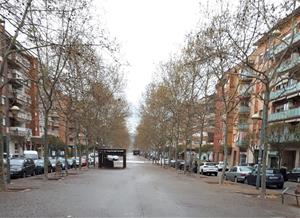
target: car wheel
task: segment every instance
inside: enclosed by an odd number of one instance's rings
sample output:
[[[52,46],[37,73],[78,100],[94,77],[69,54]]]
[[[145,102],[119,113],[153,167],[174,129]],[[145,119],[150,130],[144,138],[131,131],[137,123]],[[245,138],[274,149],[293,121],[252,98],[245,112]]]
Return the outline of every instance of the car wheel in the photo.
[[[297,183],[300,183],[300,177],[297,178]]]
[[[201,174],[204,175],[203,169],[202,171],[201,169]]]
[[[284,184],[283,186],[283,184],[280,184],[278,185],[277,186],[278,189],[283,189]]]

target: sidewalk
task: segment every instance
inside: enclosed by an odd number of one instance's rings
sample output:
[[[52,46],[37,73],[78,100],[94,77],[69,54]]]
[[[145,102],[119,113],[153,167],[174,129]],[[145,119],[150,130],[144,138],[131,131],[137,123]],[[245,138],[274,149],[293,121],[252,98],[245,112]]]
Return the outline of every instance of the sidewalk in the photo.
[[[162,166],[163,169],[173,171],[173,172],[183,176],[187,176],[201,181],[210,185],[214,185],[214,188],[220,189],[220,193],[222,191],[239,194],[249,198],[261,198],[261,187],[258,191],[255,186],[245,184],[241,183],[237,183],[229,181],[224,180],[224,184],[223,185],[219,185],[219,177],[220,173],[218,176],[208,176],[200,174],[191,173],[183,174],[185,173],[181,170],[176,170],[175,168]],[[272,201],[281,202],[281,194],[283,190],[284,189],[267,188],[266,192],[266,196],[267,200]],[[283,204],[290,206],[297,207],[296,201],[295,197],[289,196],[285,196],[285,203]],[[154,165],[160,167],[162,167],[159,165]],[[286,183],[285,186],[286,188]]]
[[[50,173],[48,173],[48,179],[46,180],[45,181],[44,174],[32,176],[24,178],[12,179],[10,184],[8,184],[8,192],[24,192],[29,191],[32,189],[38,189],[46,183],[49,182],[60,182],[60,180],[66,180],[74,178],[74,176],[80,175],[89,169],[86,167],[82,167],[81,171],[79,171],[79,167],[77,170],[73,169],[69,169],[68,171],[68,175],[67,177],[64,171],[63,171],[61,176],[60,176],[54,173],[56,172]]]

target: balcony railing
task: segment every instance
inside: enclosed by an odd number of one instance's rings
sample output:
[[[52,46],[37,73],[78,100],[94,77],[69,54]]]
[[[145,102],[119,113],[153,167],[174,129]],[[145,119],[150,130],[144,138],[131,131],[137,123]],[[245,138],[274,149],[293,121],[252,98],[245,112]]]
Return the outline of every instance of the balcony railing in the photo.
[[[31,121],[32,119],[32,117],[30,113],[29,112],[21,111],[19,112],[18,112],[16,116],[17,118],[22,120]]]
[[[245,130],[249,129],[249,124],[247,123],[238,123],[237,126],[239,130]]]
[[[282,42],[277,45],[274,47],[272,52],[271,55],[272,56],[273,54],[276,55],[280,53],[286,49],[287,49],[287,47],[299,41],[300,39],[300,32],[295,32],[293,36],[293,41],[292,39],[292,35],[290,34],[291,35],[285,38],[286,39],[282,39],[286,42]]]
[[[22,127],[10,127],[9,130],[11,135],[14,136],[19,136],[30,137],[32,134],[31,129]]]
[[[251,96],[251,94],[252,88],[248,86],[241,86],[238,91],[238,94],[242,97],[247,97]]]
[[[240,106],[239,109],[239,113],[249,113],[250,111],[250,107],[246,106]]]
[[[279,97],[283,96],[296,92],[300,91],[300,83],[295,84],[290,86],[288,86],[283,89],[277,90],[273,92],[270,93],[270,99],[273,100]]]
[[[18,91],[16,92],[15,93],[15,94],[17,102],[22,104],[24,102],[28,104],[31,104],[31,97],[28,95],[22,92]]]
[[[289,133],[280,134],[276,135],[270,135],[269,139],[269,143],[275,143],[273,144],[279,143],[296,142],[300,142],[300,133],[289,132]]]
[[[280,112],[270,114],[269,117],[269,122],[282,120],[291,119],[295,118],[300,117],[300,106],[299,108],[295,108],[288,110]]]
[[[280,73],[283,72],[287,72],[287,71],[292,69],[298,65],[299,63],[300,65],[300,56],[294,56],[296,57],[292,57],[281,63],[279,67],[277,68],[276,72]]]

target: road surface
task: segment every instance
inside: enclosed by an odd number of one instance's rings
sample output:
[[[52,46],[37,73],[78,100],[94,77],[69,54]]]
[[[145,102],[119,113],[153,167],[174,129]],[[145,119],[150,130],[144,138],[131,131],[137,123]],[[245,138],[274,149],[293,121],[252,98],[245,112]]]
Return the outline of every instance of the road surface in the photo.
[[[269,200],[264,202],[256,197],[233,193],[215,184],[209,184],[198,178],[179,174],[172,169],[165,169],[154,165],[150,162],[135,156],[128,155],[128,163],[126,169],[111,170],[107,169],[90,169],[78,175],[71,175],[62,180],[45,181],[33,177],[17,180],[12,180],[14,186],[21,185],[29,188],[22,191],[0,193],[0,217],[18,217],[22,216],[31,217],[209,217],[293,217],[300,216],[300,209],[295,207],[286,206],[282,206],[279,200]]]

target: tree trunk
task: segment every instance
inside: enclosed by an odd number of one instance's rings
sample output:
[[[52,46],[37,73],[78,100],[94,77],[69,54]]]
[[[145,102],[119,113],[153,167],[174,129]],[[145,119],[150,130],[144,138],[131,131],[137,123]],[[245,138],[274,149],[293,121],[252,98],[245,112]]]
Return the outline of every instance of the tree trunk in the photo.
[[[262,144],[264,149],[263,152],[262,170],[261,189],[261,194],[264,199],[266,196],[266,168],[268,149],[267,127],[268,123],[268,108],[270,96],[270,92],[267,86],[264,97],[263,112],[262,119],[263,117],[262,124],[262,133],[263,137],[262,140]]]
[[[224,122],[225,126],[224,127],[224,134],[225,132],[224,137],[224,166],[221,173],[219,180],[219,184],[223,184],[224,182],[224,177],[227,164],[228,151],[227,147],[228,137],[228,131],[227,133],[228,129],[227,120],[228,114],[226,114],[226,122]]]
[[[198,166],[198,170],[197,168],[198,174],[200,174],[200,170],[201,156],[201,150],[202,146],[203,136],[204,122],[202,122],[201,126],[200,137],[199,148],[199,152],[198,163],[199,161]]]
[[[67,176],[68,174],[68,169],[69,165],[67,160],[68,156],[67,158],[68,153],[67,155],[68,149],[68,144],[69,128],[69,123],[67,118],[65,125],[65,142],[64,151],[65,167],[65,171]]]
[[[48,145],[48,121],[49,111],[46,110],[45,112],[44,123],[44,143],[43,141],[44,146],[44,169],[45,169],[46,166],[48,166],[49,153],[48,148],[49,150]],[[44,179],[48,180],[48,170],[44,170],[44,175]]]
[[[95,169],[96,167],[96,163],[95,150],[95,146],[94,144],[93,152],[94,156],[93,157],[94,161],[93,159],[94,167]]]

